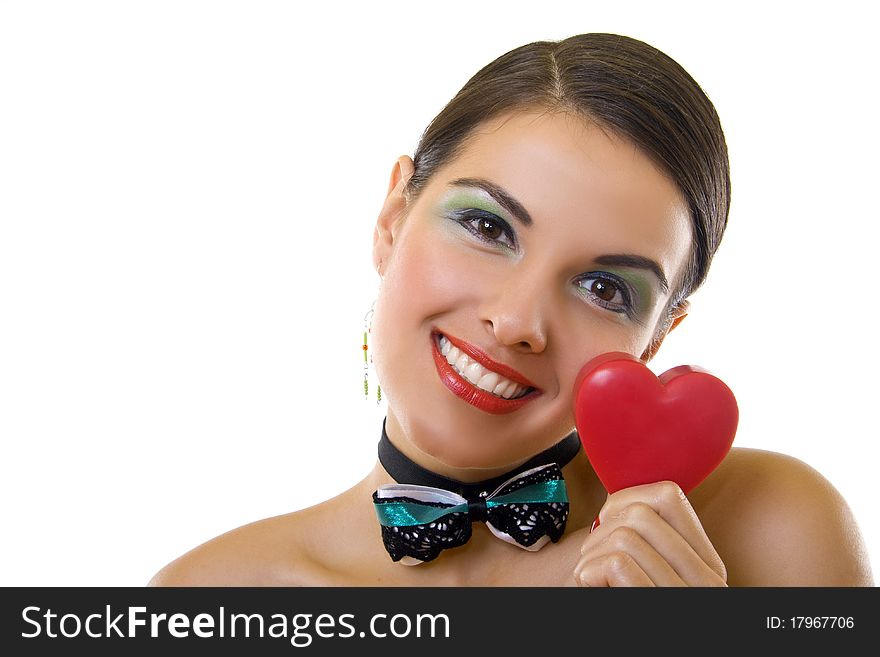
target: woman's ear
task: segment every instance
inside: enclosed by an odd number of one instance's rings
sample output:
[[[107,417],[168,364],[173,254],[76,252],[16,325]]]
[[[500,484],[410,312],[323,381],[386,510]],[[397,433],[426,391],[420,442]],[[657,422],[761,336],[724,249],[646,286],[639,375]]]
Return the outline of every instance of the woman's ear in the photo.
[[[646,363],[652,359],[656,354],[667,334],[679,325],[687,315],[689,310],[690,304],[688,300],[683,300],[672,308],[666,328],[655,337],[643,353],[640,359]]]
[[[407,184],[414,171],[414,165],[412,159],[405,155],[398,158],[392,169],[386,198],[377,220],[374,231],[373,262],[377,271],[381,277],[383,264],[387,261],[392,250],[395,236],[400,220],[404,217],[407,202],[404,191]]]

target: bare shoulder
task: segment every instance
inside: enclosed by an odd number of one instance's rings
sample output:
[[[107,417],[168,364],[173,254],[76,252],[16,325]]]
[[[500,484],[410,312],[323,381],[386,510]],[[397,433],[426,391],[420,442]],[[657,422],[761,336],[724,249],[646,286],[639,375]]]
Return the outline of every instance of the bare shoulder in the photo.
[[[316,586],[373,585],[390,580],[381,571],[388,560],[380,539],[372,504],[367,503],[376,484],[368,477],[335,497],[301,510],[248,524],[221,535],[193,549],[162,568],[148,583],[152,586]]]
[[[851,510],[837,489],[816,470],[799,459],[780,453],[748,448],[733,448],[725,460],[689,497],[709,536],[727,567],[729,584],[736,586],[872,586],[873,582],[866,549]]]
[[[162,568],[149,582],[149,586],[301,586],[322,585],[326,583],[319,561],[313,558],[312,542],[316,532],[316,521],[325,502],[314,507],[253,522],[218,536],[196,547]]]
[[[253,522],[221,535],[191,550],[162,568],[148,583],[152,586],[338,586],[360,581],[371,582],[377,557],[363,547],[376,543],[375,515],[371,505],[361,503],[365,499],[369,500],[373,484],[368,478],[335,497],[301,510]]]

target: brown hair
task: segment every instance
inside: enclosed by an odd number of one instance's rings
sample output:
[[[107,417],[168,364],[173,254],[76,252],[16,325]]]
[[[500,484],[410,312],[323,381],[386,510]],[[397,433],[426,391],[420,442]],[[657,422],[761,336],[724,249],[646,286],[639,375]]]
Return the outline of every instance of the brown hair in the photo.
[[[460,152],[469,136],[478,125],[502,113],[520,108],[539,106],[576,112],[617,134],[628,138],[667,173],[680,189],[689,207],[693,230],[691,254],[680,285],[671,298],[667,310],[689,296],[703,283],[726,226],[730,199],[730,178],[726,143],[715,108],[695,80],[673,59],[646,43],[620,35],[598,33],[577,35],[558,42],[539,41],[522,46],[499,57],[476,73],[432,121],[423,134],[414,155],[414,172],[406,187],[407,196],[415,198],[434,172]]]

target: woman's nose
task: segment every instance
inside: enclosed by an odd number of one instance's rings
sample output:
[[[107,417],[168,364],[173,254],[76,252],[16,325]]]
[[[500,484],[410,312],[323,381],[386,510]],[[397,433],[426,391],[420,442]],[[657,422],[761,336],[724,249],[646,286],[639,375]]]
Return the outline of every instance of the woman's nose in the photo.
[[[535,284],[521,284],[517,281],[511,280],[489,299],[484,302],[482,313],[483,320],[499,342],[507,346],[521,349],[528,352],[539,353],[545,351],[547,344],[547,295]]]

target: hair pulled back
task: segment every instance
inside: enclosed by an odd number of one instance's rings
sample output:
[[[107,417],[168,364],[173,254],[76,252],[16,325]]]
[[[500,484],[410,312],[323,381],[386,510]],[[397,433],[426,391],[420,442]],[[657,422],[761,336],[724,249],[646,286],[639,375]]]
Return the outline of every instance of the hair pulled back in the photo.
[[[478,71],[432,121],[421,137],[414,156],[414,172],[405,189],[410,197],[416,197],[436,170],[458,155],[476,126],[512,110],[539,107],[575,112],[635,144],[674,181],[688,204],[693,231],[693,242],[683,278],[670,301],[669,307],[690,296],[703,282],[726,227],[730,200],[730,176],[726,143],[716,109],[698,84],[676,61],[654,47],[633,38],[612,34],[597,33],[577,35],[558,42],[541,41],[528,44],[506,53]]]

